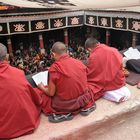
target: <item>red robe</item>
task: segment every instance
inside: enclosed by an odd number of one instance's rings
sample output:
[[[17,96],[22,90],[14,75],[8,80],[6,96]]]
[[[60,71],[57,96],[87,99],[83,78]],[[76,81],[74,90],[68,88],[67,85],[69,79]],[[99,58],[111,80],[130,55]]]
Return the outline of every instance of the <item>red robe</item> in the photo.
[[[12,138],[17,137],[24,134],[30,133],[38,126],[39,122],[40,111],[40,107],[39,107],[42,101],[40,97],[27,81],[22,71],[11,66],[5,61],[4,62],[0,62],[0,138]]]
[[[93,97],[93,93],[91,93],[88,89],[87,83],[86,68],[80,61],[72,58],[67,55],[65,55],[63,56],[51,66],[49,70],[50,78],[55,85],[56,87],[56,93],[54,97],[49,97],[44,95],[45,97],[44,96],[45,101],[43,107],[44,112],[48,115],[54,113],[59,114],[64,113],[62,114],[69,113],[77,113],[79,112],[81,108],[85,108],[90,106],[93,105],[94,102]]]
[[[102,96],[103,96],[105,91],[113,90],[116,89],[120,88],[125,85],[125,79],[122,68],[122,58],[121,54],[117,51],[117,49],[109,47],[103,44],[97,44],[99,45],[95,48],[94,49],[90,56],[88,60],[87,69],[87,75],[89,87],[92,91],[94,94],[94,99],[96,100]]]

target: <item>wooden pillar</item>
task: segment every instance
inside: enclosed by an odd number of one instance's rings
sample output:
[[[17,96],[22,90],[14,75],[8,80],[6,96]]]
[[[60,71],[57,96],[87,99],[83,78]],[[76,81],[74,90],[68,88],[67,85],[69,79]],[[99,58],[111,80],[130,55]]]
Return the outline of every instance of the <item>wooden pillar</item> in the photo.
[[[68,47],[69,40],[68,42],[69,39],[68,38],[68,29],[64,29],[64,41],[66,46]]]
[[[39,34],[39,40],[40,48],[40,52],[41,54],[45,54],[44,43],[42,34]]]
[[[7,41],[8,51],[9,55],[13,55],[12,44],[10,36],[9,38],[8,36]]]
[[[132,47],[135,48],[136,48],[137,35],[138,34],[134,33],[132,35]]]
[[[106,45],[110,45],[110,32],[107,28],[106,31]]]

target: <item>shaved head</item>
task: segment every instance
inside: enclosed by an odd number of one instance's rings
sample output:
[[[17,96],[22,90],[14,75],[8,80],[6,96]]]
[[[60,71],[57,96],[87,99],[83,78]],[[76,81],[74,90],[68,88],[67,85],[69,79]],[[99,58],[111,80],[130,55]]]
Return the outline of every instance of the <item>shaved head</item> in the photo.
[[[94,39],[96,38],[91,37],[87,39],[85,43],[85,48],[88,49],[86,48],[91,48],[97,44],[98,42],[99,44],[98,40]]]
[[[0,44],[0,61],[6,60],[5,59],[7,54],[7,50],[6,46],[1,43]]]
[[[53,44],[52,48],[52,52],[53,52],[59,55],[65,54],[67,51],[67,49],[64,43],[60,42],[57,42]]]

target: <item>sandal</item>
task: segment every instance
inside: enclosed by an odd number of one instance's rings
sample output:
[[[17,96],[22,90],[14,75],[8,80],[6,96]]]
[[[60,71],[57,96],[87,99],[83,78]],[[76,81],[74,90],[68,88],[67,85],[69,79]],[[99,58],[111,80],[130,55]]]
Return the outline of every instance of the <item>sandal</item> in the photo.
[[[48,115],[48,120],[53,123],[59,123],[60,122],[72,120],[74,117],[74,116],[70,113],[65,115],[63,114],[58,114],[60,115],[53,114],[49,116]]]
[[[82,116],[87,116],[96,109],[96,104],[94,102],[94,105],[89,108],[85,109],[82,109],[80,113]]]

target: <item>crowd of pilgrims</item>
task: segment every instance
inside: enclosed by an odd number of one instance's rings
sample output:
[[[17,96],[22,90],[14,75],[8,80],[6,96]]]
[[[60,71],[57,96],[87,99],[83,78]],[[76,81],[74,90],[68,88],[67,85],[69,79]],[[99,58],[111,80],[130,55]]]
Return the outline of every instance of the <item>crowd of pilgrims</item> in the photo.
[[[39,49],[35,49],[34,47],[31,47],[27,49],[17,49],[12,56],[11,55],[9,60],[11,65],[20,69],[24,71],[25,73],[25,75],[27,75],[42,71],[47,70],[51,65],[54,61],[51,57],[51,55],[50,51],[44,51],[46,52],[41,54]],[[71,57],[81,60],[84,63],[86,63],[86,61],[89,55],[88,51],[85,50],[83,46],[77,45],[74,47],[68,47],[68,52]]]

